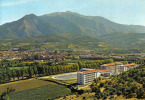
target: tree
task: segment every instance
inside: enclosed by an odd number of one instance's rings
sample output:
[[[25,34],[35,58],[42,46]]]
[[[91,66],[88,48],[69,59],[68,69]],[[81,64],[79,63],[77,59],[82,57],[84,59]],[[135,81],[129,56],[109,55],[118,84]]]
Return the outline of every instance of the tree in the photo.
[[[18,79],[18,81],[21,75],[21,71],[20,70],[16,70],[16,76]]]
[[[117,95],[119,96],[123,93],[121,91],[117,91]]]
[[[26,70],[22,69],[20,70],[22,79],[23,79],[25,74],[25,71]]]
[[[101,92],[99,87],[97,86],[96,85],[93,91],[95,91],[95,95],[97,98],[98,99],[102,98],[101,97]]]
[[[41,59],[40,58],[40,56],[38,55],[34,55],[34,59],[37,60]]]
[[[96,91],[95,96],[98,100],[99,99],[101,98],[101,93],[97,93]]]
[[[37,67],[35,65],[33,68],[35,76],[35,78],[38,73]]]
[[[86,97],[83,97],[83,100],[86,100]]]
[[[30,79],[34,74],[34,72],[32,68],[30,67],[29,67],[28,72]]]
[[[6,72],[4,72],[3,75],[4,82],[8,82],[8,76]]]
[[[78,62],[78,65],[80,69],[84,67],[83,66],[82,62]]]
[[[15,79],[16,75],[16,71],[14,70],[12,70],[12,74],[13,82]]]
[[[9,70],[7,70],[8,79],[8,83],[11,79],[11,71]]]
[[[76,68],[75,72],[76,71],[79,71],[79,65],[77,63],[74,65]]]
[[[129,98],[133,98],[134,94],[132,93],[130,93],[125,97]]]
[[[143,88],[145,88],[145,83],[143,83]]]
[[[1,96],[1,99],[0,100],[9,100],[9,97],[7,93],[5,92],[3,92]]]
[[[105,91],[103,94],[103,99],[107,99],[107,93]]]
[[[0,72],[0,83],[3,83],[4,81],[3,76]]]
[[[45,67],[43,65],[41,68],[41,74],[44,76],[46,72],[45,69]]]
[[[145,98],[145,92],[143,88],[140,88],[137,93],[137,97],[140,98]]]
[[[100,87],[103,87],[105,84],[101,82],[100,85]]]

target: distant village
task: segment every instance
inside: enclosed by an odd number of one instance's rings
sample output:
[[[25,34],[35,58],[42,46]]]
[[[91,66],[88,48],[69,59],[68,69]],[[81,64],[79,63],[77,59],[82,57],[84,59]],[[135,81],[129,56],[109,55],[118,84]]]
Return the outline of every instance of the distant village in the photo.
[[[97,53],[93,51],[87,50],[82,50],[84,51],[78,50],[68,51],[54,50],[46,52],[32,51],[17,51],[17,49],[14,49],[10,51],[0,51],[0,60],[9,60],[22,59],[26,59],[35,60],[34,55],[38,55],[39,57],[40,58],[36,60],[45,60],[56,61],[54,60],[60,61],[66,59],[96,59],[101,58],[99,59],[105,58],[109,58],[124,59],[124,61],[127,60],[134,60],[145,59],[145,53],[140,53],[126,54],[125,56],[118,54],[113,53],[109,54]]]

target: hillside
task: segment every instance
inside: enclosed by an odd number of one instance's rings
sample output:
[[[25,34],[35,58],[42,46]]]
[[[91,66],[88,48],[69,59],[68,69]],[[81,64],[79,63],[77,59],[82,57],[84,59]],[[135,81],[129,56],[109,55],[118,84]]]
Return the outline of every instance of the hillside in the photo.
[[[52,24],[52,23],[45,22],[38,18],[39,17],[33,14],[29,14],[31,15],[27,15],[17,21],[15,21],[11,23],[5,24],[1,26],[0,27],[0,37],[4,39],[11,39],[31,37],[39,36],[49,34],[55,34],[64,32],[62,28],[61,30],[61,28],[57,26]]]
[[[94,37],[102,36],[103,35],[115,33],[117,34],[118,32],[121,33],[145,33],[145,28],[144,26],[130,25],[124,25],[116,23],[113,22],[109,20],[99,16],[90,16],[80,15],[80,14],[68,11],[66,12],[58,12],[50,14],[43,15],[41,16],[37,16],[33,14],[27,15],[20,19],[16,21],[10,23],[6,23],[6,24],[0,26],[0,38],[5,39],[27,38],[30,37],[41,36],[51,34],[66,33],[66,32],[79,34],[88,35]]]
[[[116,34],[115,32],[114,34],[106,35],[98,37],[98,39],[99,39],[105,42],[112,44],[114,47],[119,48],[124,48],[128,49],[131,48],[135,48],[144,49],[145,47],[145,35],[143,32],[142,34],[136,33],[125,33],[127,34],[118,33]]]
[[[33,37],[35,38],[19,39],[1,39],[0,42],[0,46],[1,50],[10,50],[11,48],[18,47],[22,49],[35,50],[43,50],[60,49],[92,49],[103,48],[110,47],[110,45],[99,40],[95,38],[90,37],[85,35],[81,35],[69,33],[64,33],[62,34],[52,34],[43,36]]]
[[[99,78],[93,81],[92,86],[91,85],[92,91],[96,92],[95,93],[95,97],[98,99],[102,98],[104,99],[108,99],[106,98],[111,99],[116,98],[116,96],[122,96],[126,99],[132,98],[136,98],[144,100],[145,98],[145,82],[144,84],[145,80],[145,66],[143,65],[139,67],[138,67],[122,73],[123,74],[120,74],[114,77],[111,77],[105,80],[102,80]],[[140,62],[143,63],[145,62]]]

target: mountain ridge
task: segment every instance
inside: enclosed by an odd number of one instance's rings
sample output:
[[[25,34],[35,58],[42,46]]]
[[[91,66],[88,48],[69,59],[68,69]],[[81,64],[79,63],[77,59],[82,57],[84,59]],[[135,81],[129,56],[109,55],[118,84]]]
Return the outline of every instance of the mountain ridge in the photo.
[[[145,26],[135,25],[129,25],[119,24],[111,21],[103,17],[97,16],[87,16],[79,14],[75,12],[72,12],[68,11],[66,12],[59,12],[38,16],[34,14],[25,15],[25,16],[18,20],[13,22],[4,24],[0,26],[0,38],[3,39],[15,39],[32,37],[39,36],[47,35],[51,34],[55,34],[66,33],[66,32],[71,33],[81,34],[86,35],[97,38],[97,37],[114,33],[124,33],[122,34],[129,33],[145,33]]]

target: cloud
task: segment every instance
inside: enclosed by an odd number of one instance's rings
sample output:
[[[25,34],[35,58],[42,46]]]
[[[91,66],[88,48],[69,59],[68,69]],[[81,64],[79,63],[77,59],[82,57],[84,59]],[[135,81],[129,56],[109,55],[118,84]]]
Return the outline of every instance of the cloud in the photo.
[[[17,0],[16,1],[4,3],[0,3],[2,4],[0,6],[5,7],[11,6],[24,4],[30,2],[37,1],[39,0],[21,0],[17,1]]]

